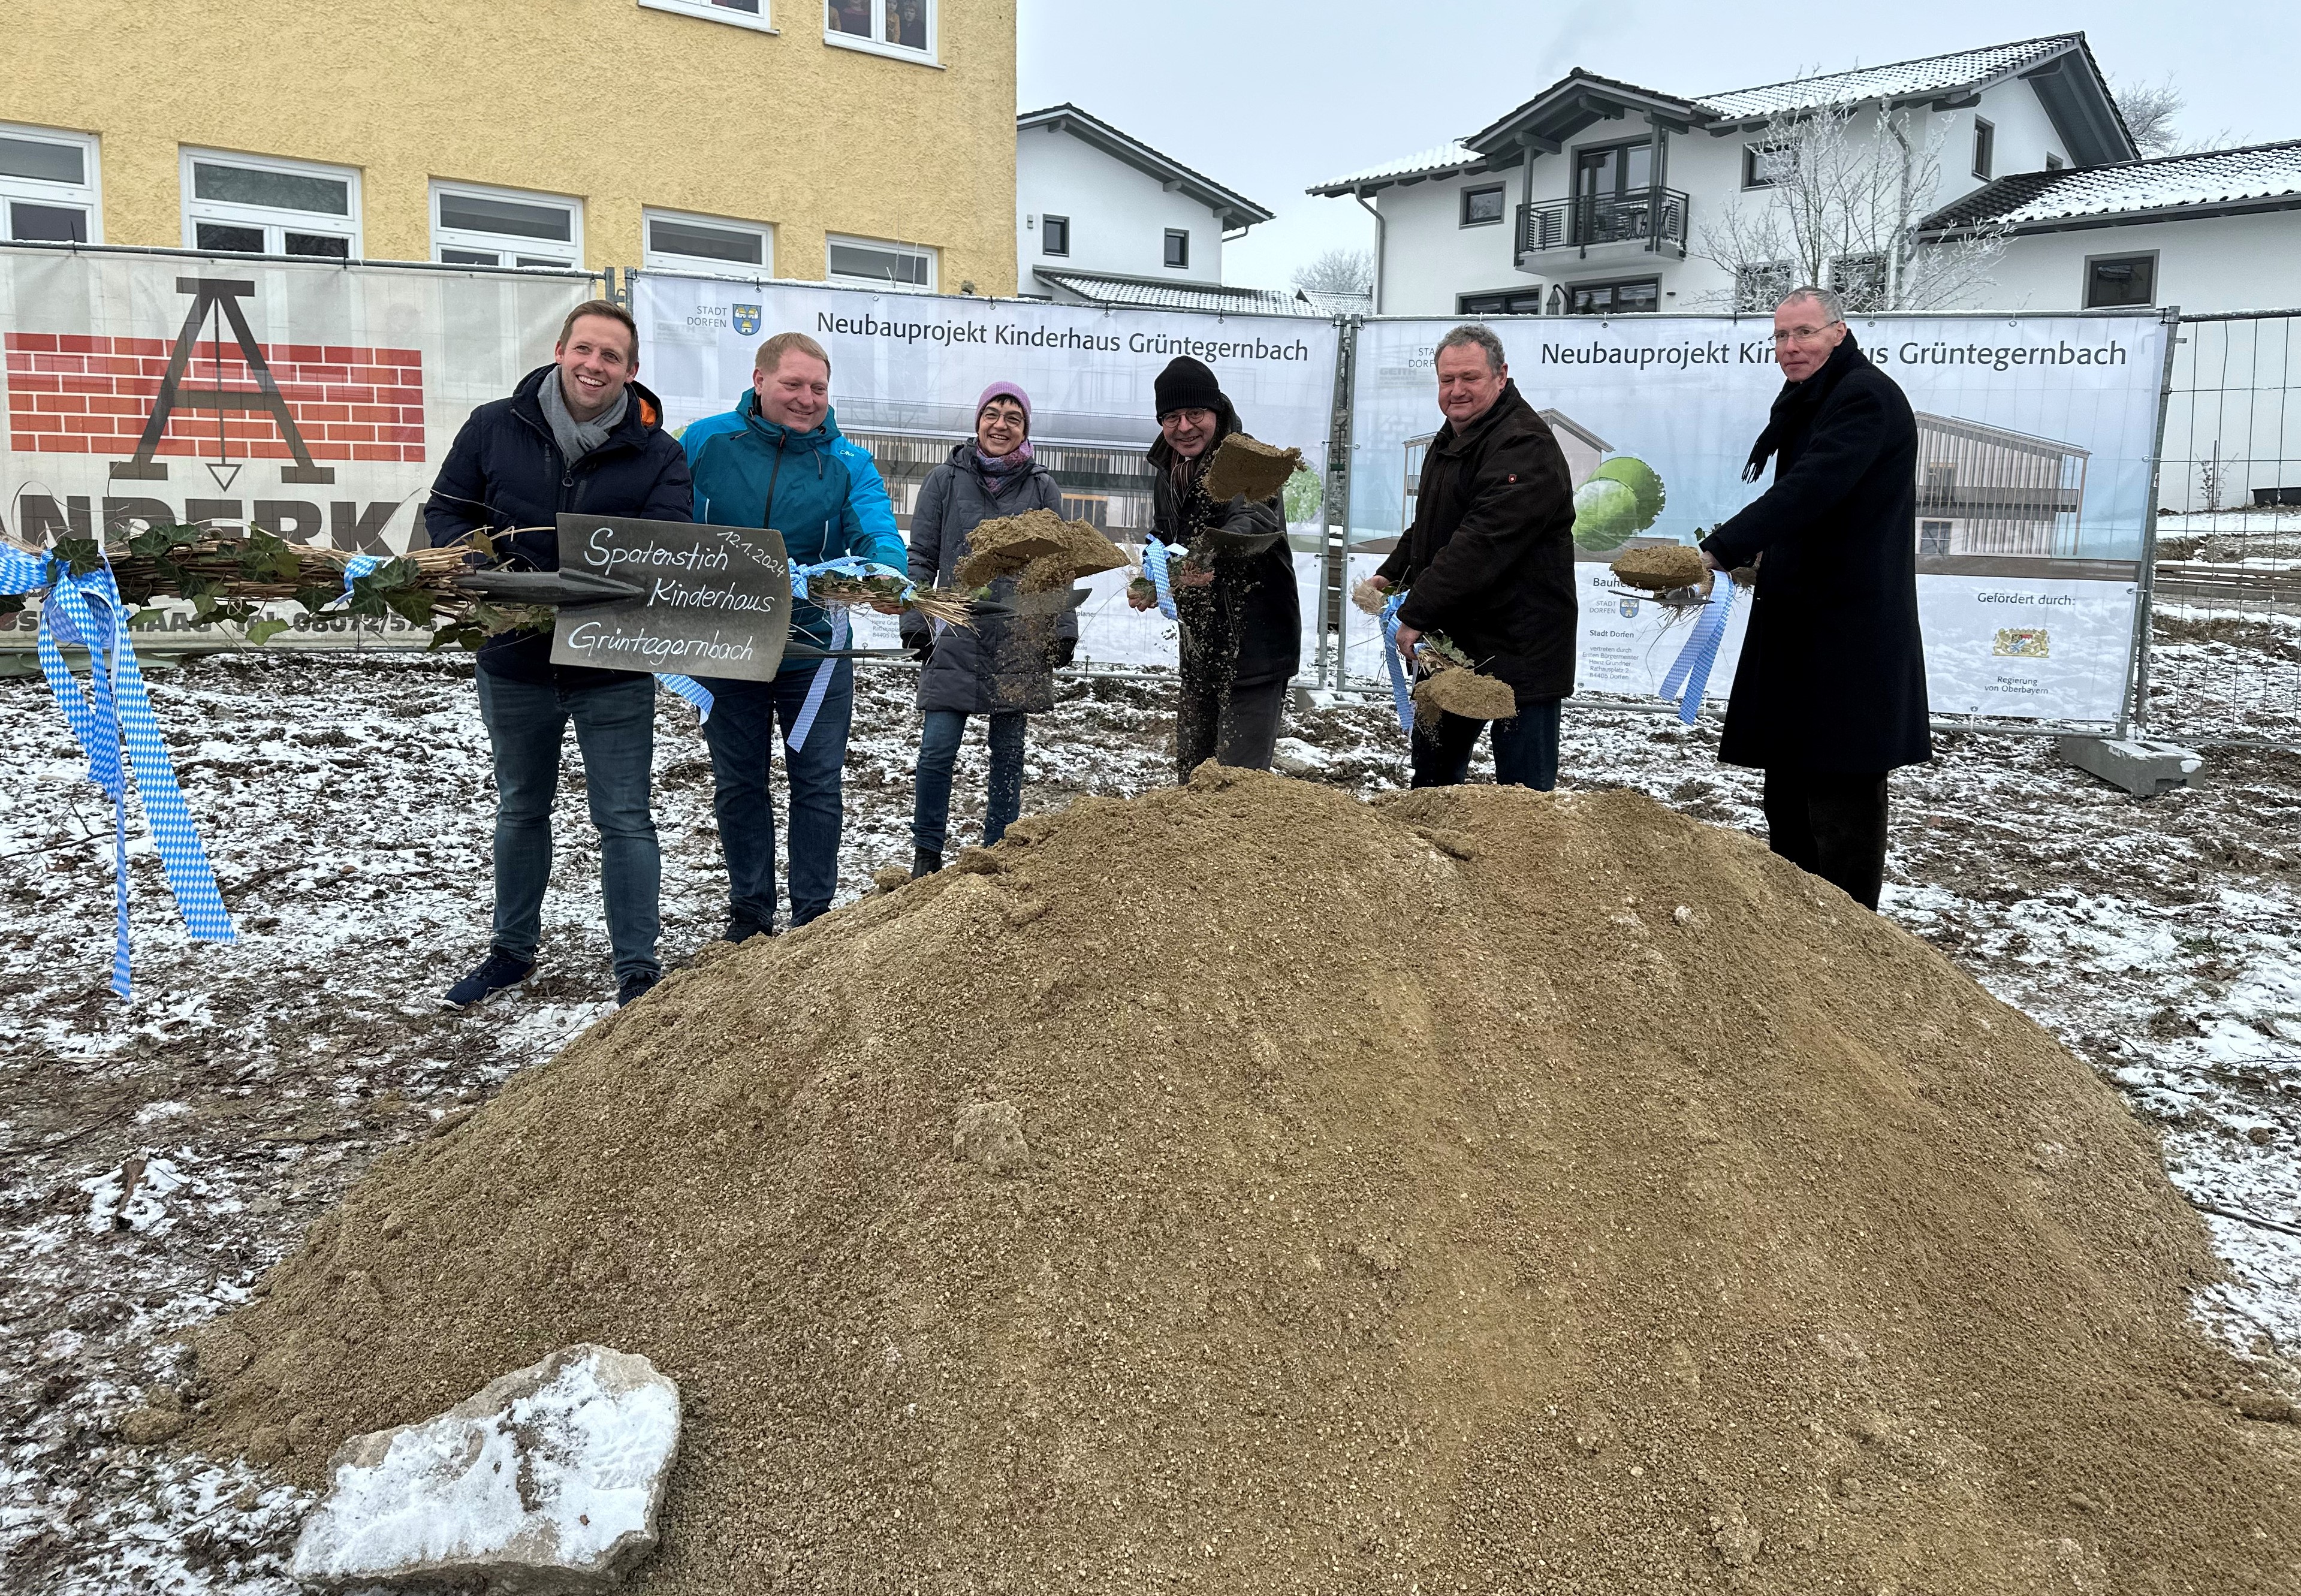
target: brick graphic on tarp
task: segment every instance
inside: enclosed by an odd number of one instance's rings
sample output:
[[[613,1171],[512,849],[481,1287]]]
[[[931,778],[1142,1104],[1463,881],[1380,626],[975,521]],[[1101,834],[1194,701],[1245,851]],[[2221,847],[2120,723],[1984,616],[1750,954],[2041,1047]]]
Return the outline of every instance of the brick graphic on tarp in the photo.
[[[178,280],[195,300],[178,339],[9,331],[4,336],[11,447],[18,451],[121,455],[110,472],[114,479],[166,480],[165,456],[223,464],[257,459],[293,460],[281,472],[282,482],[331,483],[334,472],[320,462],[423,463],[425,438],[421,351],[409,349],[255,342],[237,307],[237,293],[203,291],[210,288],[238,290],[252,286],[202,279]],[[200,338],[202,325],[220,322],[232,337]]]

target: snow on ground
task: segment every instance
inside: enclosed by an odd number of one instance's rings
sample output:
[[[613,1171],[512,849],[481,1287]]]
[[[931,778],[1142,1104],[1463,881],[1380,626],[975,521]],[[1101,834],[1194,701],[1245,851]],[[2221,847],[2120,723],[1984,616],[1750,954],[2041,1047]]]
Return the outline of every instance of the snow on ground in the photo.
[[[109,825],[62,721],[37,679],[0,683],[0,1589],[286,1593],[285,1559],[305,1500],[255,1474],[130,1443],[121,1431],[164,1432],[185,1369],[180,1333],[237,1303],[377,1153],[485,1099],[513,1069],[548,1057],[612,1002],[612,975],[596,908],[598,861],[573,771],[562,795],[543,968],[529,987],[462,1015],[440,1011],[435,996],[485,949],[489,788],[468,663],[418,657],[234,656],[155,675],[153,698],[243,938],[235,947],[191,946],[172,923],[156,856],[134,847],[137,1000],[124,1010],[105,990],[111,932]],[[2178,623],[2159,635],[2151,719],[2206,740],[2206,778],[2196,789],[2140,801],[2058,764],[2047,740],[1952,736],[1934,766],[1899,775],[1887,913],[2063,1037],[2163,1132],[2169,1173],[2207,1216],[2230,1277],[2200,1299],[2200,1315],[2244,1351],[2296,1357],[2301,1334],[2301,754],[2229,739],[2301,743],[2301,706],[2260,685],[2291,675],[2292,638],[2261,627]],[[1577,700],[1566,715],[1565,786],[1637,788],[1704,820],[1761,831],[1755,774],[1717,765],[1715,727]],[[1154,680],[1075,679],[1031,732],[1026,808],[1167,781],[1168,690]],[[683,958],[718,932],[723,918],[707,756],[690,711],[664,698],[656,750],[666,959]],[[909,771],[917,728],[907,669],[865,673],[848,768],[847,892],[908,855]],[[1403,780],[1403,748],[1383,694],[1296,713],[1280,761],[1295,773],[1370,791]],[[963,750],[955,840],[974,836],[985,763],[978,730]]]

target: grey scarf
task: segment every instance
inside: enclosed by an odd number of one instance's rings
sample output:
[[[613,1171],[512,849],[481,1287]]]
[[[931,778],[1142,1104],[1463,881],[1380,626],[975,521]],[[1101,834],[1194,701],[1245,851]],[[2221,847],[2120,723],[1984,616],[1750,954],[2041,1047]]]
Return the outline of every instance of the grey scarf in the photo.
[[[562,375],[555,364],[539,388],[537,399],[565,462],[571,466],[606,442],[626,413],[630,397],[627,387],[604,412],[590,421],[579,422],[573,417],[566,403]]]

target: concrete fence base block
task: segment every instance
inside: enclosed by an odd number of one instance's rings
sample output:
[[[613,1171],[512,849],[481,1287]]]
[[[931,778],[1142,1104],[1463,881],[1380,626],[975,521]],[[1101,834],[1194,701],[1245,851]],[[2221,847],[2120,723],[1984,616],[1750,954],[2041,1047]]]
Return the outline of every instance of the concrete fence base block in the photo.
[[[2057,752],[2064,761],[2138,796],[2153,797],[2188,784],[2204,763],[2201,754],[2176,744],[2135,739],[2115,740],[2066,735],[2057,740]]]

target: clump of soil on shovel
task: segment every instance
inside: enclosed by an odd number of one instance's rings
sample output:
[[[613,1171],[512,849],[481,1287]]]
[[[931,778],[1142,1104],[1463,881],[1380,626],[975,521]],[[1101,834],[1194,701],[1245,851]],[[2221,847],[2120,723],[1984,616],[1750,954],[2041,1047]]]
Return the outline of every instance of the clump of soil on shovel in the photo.
[[[1500,680],[1466,668],[1442,668],[1417,681],[1411,694],[1418,711],[1444,712],[1469,719],[1484,721],[1509,720],[1516,717],[1517,706],[1513,689]]]
[[[1208,765],[1187,786],[1025,821],[959,865],[672,976],[442,1136],[386,1156],[242,1309],[199,1341],[208,1406],[192,1441],[213,1453],[252,1449],[309,1485],[347,1435],[430,1415],[559,1346],[587,1340],[648,1356],[683,1387],[689,1424],[644,1592],[2292,1592],[2301,1556],[2301,1427],[2265,1420],[2267,1374],[2203,1338],[2187,1307],[2216,1265],[2143,1125],[2067,1050],[1926,946],[1755,844],[1623,792],[1559,797],[1480,786],[1355,799],[1330,788]]]
[[[1656,593],[1700,584],[1706,572],[1700,550],[1686,545],[1655,545],[1629,549],[1613,559],[1610,567],[1616,578],[1628,586]]]
[[[1265,500],[1280,492],[1293,475],[1302,468],[1302,459],[1300,448],[1275,447],[1236,432],[1226,436],[1218,446],[1202,480],[1207,497],[1220,506],[1243,494],[1250,501]]]
[[[979,588],[1001,576],[1017,575],[1018,591],[1031,593],[1067,587],[1085,577],[1129,564],[1127,556],[1091,523],[1083,520],[1066,522],[1052,511],[1042,509],[980,522],[968,537],[968,554],[957,567],[956,577],[961,587]]]

